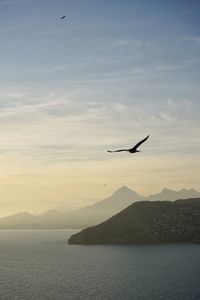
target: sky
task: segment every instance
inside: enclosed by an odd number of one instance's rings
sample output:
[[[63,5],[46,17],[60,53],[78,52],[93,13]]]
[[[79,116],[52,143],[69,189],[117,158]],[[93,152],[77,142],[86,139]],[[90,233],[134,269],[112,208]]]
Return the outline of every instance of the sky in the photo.
[[[0,0],[0,186],[0,217],[21,211],[40,213],[53,208],[74,209],[89,205],[108,196],[124,184],[143,195],[148,195],[159,191],[165,187],[177,190],[184,188],[193,188],[199,191],[200,165],[200,83],[200,1],[168,0],[148,0],[101,0]],[[105,150],[131,147],[150,133],[149,139],[141,147],[142,152],[132,155],[126,152],[110,154]],[[66,19],[59,19],[66,14]]]

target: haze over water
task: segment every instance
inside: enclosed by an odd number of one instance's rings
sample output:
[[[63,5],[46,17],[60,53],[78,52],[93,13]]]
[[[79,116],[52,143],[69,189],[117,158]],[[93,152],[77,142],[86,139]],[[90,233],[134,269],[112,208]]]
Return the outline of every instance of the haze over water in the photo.
[[[200,273],[200,245],[150,245],[146,246],[136,245],[114,245],[90,246],[68,245],[67,238],[76,231],[58,230],[42,231],[0,231],[0,299],[7,300],[18,300],[49,299],[56,300],[103,299],[110,300],[114,299],[137,300],[198,300],[200,296],[200,287],[199,283]]]

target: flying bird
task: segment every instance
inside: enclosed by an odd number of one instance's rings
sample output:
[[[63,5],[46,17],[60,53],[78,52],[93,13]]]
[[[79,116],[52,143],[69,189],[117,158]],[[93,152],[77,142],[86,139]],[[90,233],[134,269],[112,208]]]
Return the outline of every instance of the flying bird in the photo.
[[[63,19],[67,16],[65,15],[60,18]]]
[[[136,153],[141,151],[137,150],[137,148],[149,138],[149,135],[135,145],[133,148],[127,149],[122,149],[111,151],[112,150],[107,150],[107,152],[111,153],[115,152],[119,152],[126,151],[130,153]]]

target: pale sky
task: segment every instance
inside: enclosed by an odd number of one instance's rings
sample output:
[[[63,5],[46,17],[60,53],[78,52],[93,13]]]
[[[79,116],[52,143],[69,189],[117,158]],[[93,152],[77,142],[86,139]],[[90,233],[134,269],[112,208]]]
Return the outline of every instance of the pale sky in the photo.
[[[72,209],[86,206],[106,197],[125,184],[143,196],[158,192],[165,187],[177,190],[184,188],[192,188],[200,190],[200,100],[200,2],[179,0],[126,0],[122,1],[111,0],[0,0],[0,171],[0,217],[21,211],[37,213],[50,209],[60,207]],[[131,147],[150,133],[150,137],[141,148],[142,152],[134,155],[123,153],[108,154],[105,150]],[[66,19],[59,19],[66,14]]]

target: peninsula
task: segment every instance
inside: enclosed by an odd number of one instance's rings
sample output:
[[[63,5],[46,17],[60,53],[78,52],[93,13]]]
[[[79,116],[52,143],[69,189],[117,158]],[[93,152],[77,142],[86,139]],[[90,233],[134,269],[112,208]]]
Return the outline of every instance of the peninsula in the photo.
[[[69,244],[122,244],[151,243],[200,243],[200,198],[192,198],[192,199],[169,201],[140,201],[134,203],[106,221],[98,225],[85,229],[78,233],[71,236],[69,240]]]

